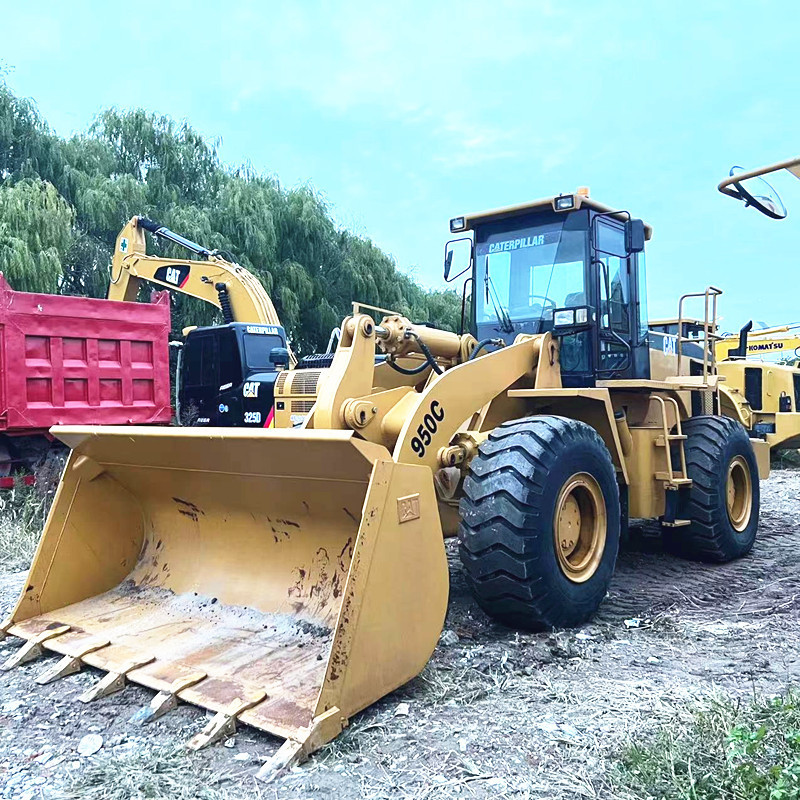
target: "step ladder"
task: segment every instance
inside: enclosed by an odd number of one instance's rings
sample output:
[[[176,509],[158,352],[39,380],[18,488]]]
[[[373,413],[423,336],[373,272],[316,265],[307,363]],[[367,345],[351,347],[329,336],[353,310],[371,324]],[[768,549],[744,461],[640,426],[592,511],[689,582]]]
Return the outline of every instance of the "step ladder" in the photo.
[[[654,445],[665,449],[667,471],[656,472],[655,480],[663,482],[666,493],[665,512],[660,521],[662,525],[669,527],[688,526],[691,521],[687,519],[681,519],[677,516],[681,505],[680,501],[692,484],[692,480],[688,477],[684,444],[687,438],[682,431],[679,406],[675,398],[654,395],[653,399],[659,403],[661,413],[662,433],[654,440]],[[676,422],[676,433],[671,433],[668,420],[667,403],[670,403],[674,411]],[[678,464],[673,463],[672,444],[677,444]]]

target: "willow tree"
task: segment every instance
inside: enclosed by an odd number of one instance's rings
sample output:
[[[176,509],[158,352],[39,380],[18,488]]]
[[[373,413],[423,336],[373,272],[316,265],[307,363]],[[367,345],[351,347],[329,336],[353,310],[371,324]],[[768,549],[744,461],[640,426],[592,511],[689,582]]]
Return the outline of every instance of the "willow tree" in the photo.
[[[55,137],[30,101],[18,98],[0,84],[0,266],[17,289],[38,289],[101,297],[107,292],[109,261],[118,231],[132,215],[144,214],[211,249],[224,250],[257,275],[272,298],[296,349],[301,353],[317,350],[326,344],[330,331],[348,313],[352,299],[395,309],[417,320],[452,328],[460,315],[459,299],[451,292],[425,292],[372,242],[337,228],[322,197],[309,185],[285,190],[277,179],[248,167],[228,168],[219,160],[218,141],[206,140],[187,124],[140,110],[106,109],[85,133],[66,140]],[[173,296],[173,329],[219,321],[213,308],[180,295]],[[151,240],[151,252],[187,258],[187,254],[174,246]]]

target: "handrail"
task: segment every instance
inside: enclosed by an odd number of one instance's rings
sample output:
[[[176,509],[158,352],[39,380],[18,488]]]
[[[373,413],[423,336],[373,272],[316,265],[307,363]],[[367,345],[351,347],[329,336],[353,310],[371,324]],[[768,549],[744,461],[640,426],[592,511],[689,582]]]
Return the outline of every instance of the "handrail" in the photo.
[[[716,360],[715,349],[712,345],[712,339],[721,338],[716,334],[717,324],[717,297],[723,293],[721,289],[710,285],[704,292],[687,293],[681,296],[679,300],[678,316],[677,353],[678,358],[677,373],[680,377],[684,342],[693,342],[690,338],[683,335],[683,305],[685,300],[696,297],[704,297],[704,319],[703,326],[704,336],[703,359],[703,382],[707,384],[709,374],[716,374]]]
[[[679,478],[685,480],[688,476],[685,451],[682,438],[683,434],[679,407],[675,398],[670,396],[664,397],[654,393],[653,397],[660,405],[667,464],[667,473],[672,484],[675,478],[670,445],[671,441],[681,441],[679,449],[681,470]],[[674,409],[677,432],[675,436],[670,434],[666,406],[667,402],[671,403]]]

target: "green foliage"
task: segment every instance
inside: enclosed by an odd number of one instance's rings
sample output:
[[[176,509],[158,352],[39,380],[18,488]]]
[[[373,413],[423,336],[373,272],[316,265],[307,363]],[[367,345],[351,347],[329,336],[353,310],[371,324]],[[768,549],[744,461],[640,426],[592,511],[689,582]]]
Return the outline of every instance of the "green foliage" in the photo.
[[[0,185],[0,271],[6,275],[12,286],[24,286],[32,291],[56,293],[64,268],[65,257],[72,244],[73,210],[51,184],[35,178],[26,178],[16,183],[7,182]]]
[[[680,719],[664,727],[653,742],[629,747],[618,766],[615,778],[615,794],[622,798],[660,798],[670,800],[800,800],[800,695],[790,690],[785,696],[759,701],[743,706],[726,701],[711,701],[693,712],[688,720]]]
[[[427,292],[396,268],[394,261],[371,242],[336,228],[324,201],[310,186],[285,190],[277,180],[246,167],[230,168],[220,162],[216,141],[207,141],[186,124],[140,110],[109,109],[101,113],[87,133],[64,141],[51,132],[31,101],[18,98],[0,81],[0,267],[15,289],[104,297],[107,291],[110,258],[117,234],[130,217],[141,213],[208,247],[231,252],[238,262],[255,273],[269,292],[297,351],[303,354],[324,348],[332,328],[340,323],[355,300],[397,310],[416,320],[454,329],[460,318],[460,300],[454,292]],[[178,294],[173,299],[173,329],[219,321],[213,308]],[[184,258],[188,255],[176,246],[150,241],[150,252]]]

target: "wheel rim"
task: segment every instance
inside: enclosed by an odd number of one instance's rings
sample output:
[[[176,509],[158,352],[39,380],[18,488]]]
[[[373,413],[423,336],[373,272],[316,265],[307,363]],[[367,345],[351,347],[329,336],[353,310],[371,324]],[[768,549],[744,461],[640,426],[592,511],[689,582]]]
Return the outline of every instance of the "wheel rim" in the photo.
[[[597,569],[603,556],[606,541],[607,517],[604,498],[597,480],[588,473],[576,473],[567,480],[560,491],[555,507],[554,526],[555,548],[559,566],[566,577],[574,583],[581,583],[590,579]]]
[[[726,485],[726,497],[728,518],[733,528],[738,531],[743,531],[749,524],[752,511],[752,481],[749,467],[743,456],[737,456],[729,463]]]

